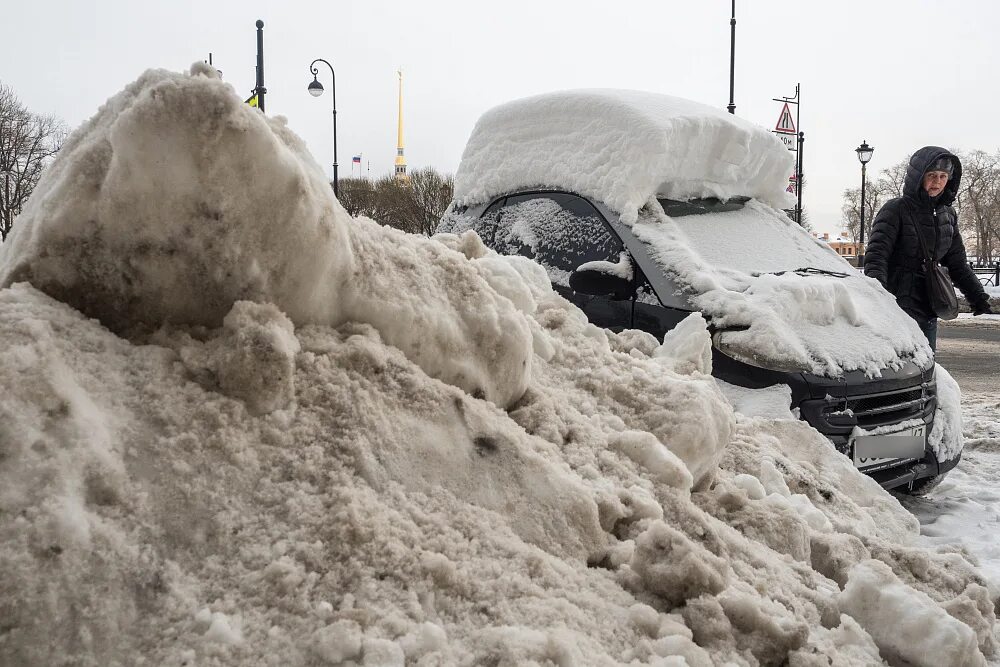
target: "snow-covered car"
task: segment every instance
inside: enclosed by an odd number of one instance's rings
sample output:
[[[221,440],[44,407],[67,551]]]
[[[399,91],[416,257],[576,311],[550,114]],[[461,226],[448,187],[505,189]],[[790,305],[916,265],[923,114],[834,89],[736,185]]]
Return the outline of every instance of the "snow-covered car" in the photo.
[[[472,132],[456,176],[455,199],[438,226],[438,233],[460,233],[473,228],[487,246],[502,254],[523,254],[544,265],[555,289],[579,307],[594,324],[614,330],[639,329],[660,338],[693,312],[702,313],[713,336],[712,374],[721,382],[751,388],[788,385],[792,412],[809,423],[884,487],[921,493],[936,484],[959,460],[962,444],[955,400],[938,401],[939,386],[932,352],[919,329],[877,282],[862,275],[832,250],[789,219],[782,210],[791,204],[786,188],[793,166],[789,151],[770,132],[722,111],[678,98],[636,91],[584,90],[547,94],[507,103],[485,113]]]

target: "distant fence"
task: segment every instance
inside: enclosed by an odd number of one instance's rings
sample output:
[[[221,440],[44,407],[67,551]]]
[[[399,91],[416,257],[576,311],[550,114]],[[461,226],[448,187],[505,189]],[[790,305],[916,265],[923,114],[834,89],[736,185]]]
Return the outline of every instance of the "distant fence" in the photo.
[[[1000,260],[992,266],[976,266],[970,263],[970,266],[976,274],[980,282],[984,287],[989,286],[996,287],[1000,286]]]

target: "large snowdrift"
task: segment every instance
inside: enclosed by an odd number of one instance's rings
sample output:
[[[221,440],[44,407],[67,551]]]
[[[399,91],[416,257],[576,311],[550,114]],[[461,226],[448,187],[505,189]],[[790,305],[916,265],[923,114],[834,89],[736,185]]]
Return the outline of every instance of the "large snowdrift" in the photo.
[[[712,107],[680,98],[640,91],[595,89],[544,94],[503,104],[485,113],[477,123],[466,146],[455,181],[455,200],[458,205],[482,202],[493,196],[526,187],[557,187],[597,198],[621,215],[624,222],[633,222],[640,208],[654,195],[683,200],[699,197],[751,196],[780,208],[790,206],[785,187],[794,167],[789,152],[773,134],[754,124]]]
[[[707,373],[707,334],[696,315],[662,345],[644,333],[601,331],[551,289],[541,268],[521,258],[497,258],[471,234],[430,240],[389,232],[364,219],[350,220],[325,188],[302,186],[285,193],[275,210],[311,212],[263,235],[255,218],[223,216],[228,243],[188,243],[208,223],[183,193],[150,193],[160,167],[143,162],[127,179],[110,179],[108,152],[138,153],[131,140],[150,146],[160,128],[173,127],[180,146],[201,145],[186,135],[217,127],[230,155],[267,145],[276,155],[256,154],[262,179],[284,168],[318,183],[319,171],[281,124],[237,109],[234,92],[195,69],[192,77],[148,72],[76,135],[0,256],[0,392],[0,664],[432,665],[621,664],[701,667],[715,664],[870,665],[889,659],[920,665],[980,665],[995,652],[995,592],[963,555],[915,548],[916,520],[801,421],[735,414]],[[524,385],[494,379],[512,400],[492,400],[479,382],[452,382],[459,372],[430,362],[449,355],[500,354],[494,329],[517,325],[525,361],[486,356],[478,372],[516,375]],[[232,201],[251,196],[256,184],[215,162],[188,156],[183,181],[208,183]],[[215,101],[194,111],[163,105],[145,121],[136,103],[164,87]],[[340,239],[308,264],[281,264],[285,244],[303,236]],[[321,285],[334,304],[304,305],[291,285],[307,284],[311,273],[350,277]],[[199,290],[163,293],[164,273],[198,282]],[[177,252],[137,256],[140,239],[157,239]],[[242,291],[200,269],[229,266]],[[108,218],[97,214],[105,201],[132,201]],[[44,241],[61,237],[60,259],[46,259]],[[120,133],[110,108],[120,108],[132,131]]]
[[[71,137],[21,215],[8,243],[0,245],[0,286],[25,280],[121,333],[136,332],[165,323],[219,327],[236,299],[273,303],[295,323],[369,322],[382,327],[385,341],[406,351],[430,374],[504,406],[519,397],[526,387],[530,360],[530,332],[523,316],[484,285],[474,269],[447,257],[435,243],[399,245],[392,230],[375,230],[359,235],[300,139],[288,130],[283,119],[267,119],[241,101],[211,67],[196,65],[192,77],[151,70],[110,100]],[[483,301],[483,309],[456,309],[455,295]],[[355,261],[354,251],[365,252],[366,262]]]

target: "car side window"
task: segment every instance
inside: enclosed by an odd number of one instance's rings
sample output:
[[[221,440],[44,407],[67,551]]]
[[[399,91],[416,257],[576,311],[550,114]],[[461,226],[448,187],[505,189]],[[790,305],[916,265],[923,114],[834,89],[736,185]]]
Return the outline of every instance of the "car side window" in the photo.
[[[623,249],[622,243],[607,226],[599,212],[583,198],[565,193],[532,193],[507,197],[500,214],[492,247],[502,254],[518,254],[532,258],[544,267],[553,283],[568,287],[570,274],[584,262],[599,260],[617,262]]]

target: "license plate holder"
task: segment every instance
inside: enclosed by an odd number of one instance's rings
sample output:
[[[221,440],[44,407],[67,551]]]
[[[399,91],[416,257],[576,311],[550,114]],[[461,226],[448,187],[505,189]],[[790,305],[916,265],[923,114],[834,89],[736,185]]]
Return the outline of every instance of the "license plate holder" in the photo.
[[[854,466],[860,470],[879,469],[922,458],[925,452],[926,438],[926,425],[920,425],[895,432],[876,435],[864,435],[855,437],[850,444]]]

